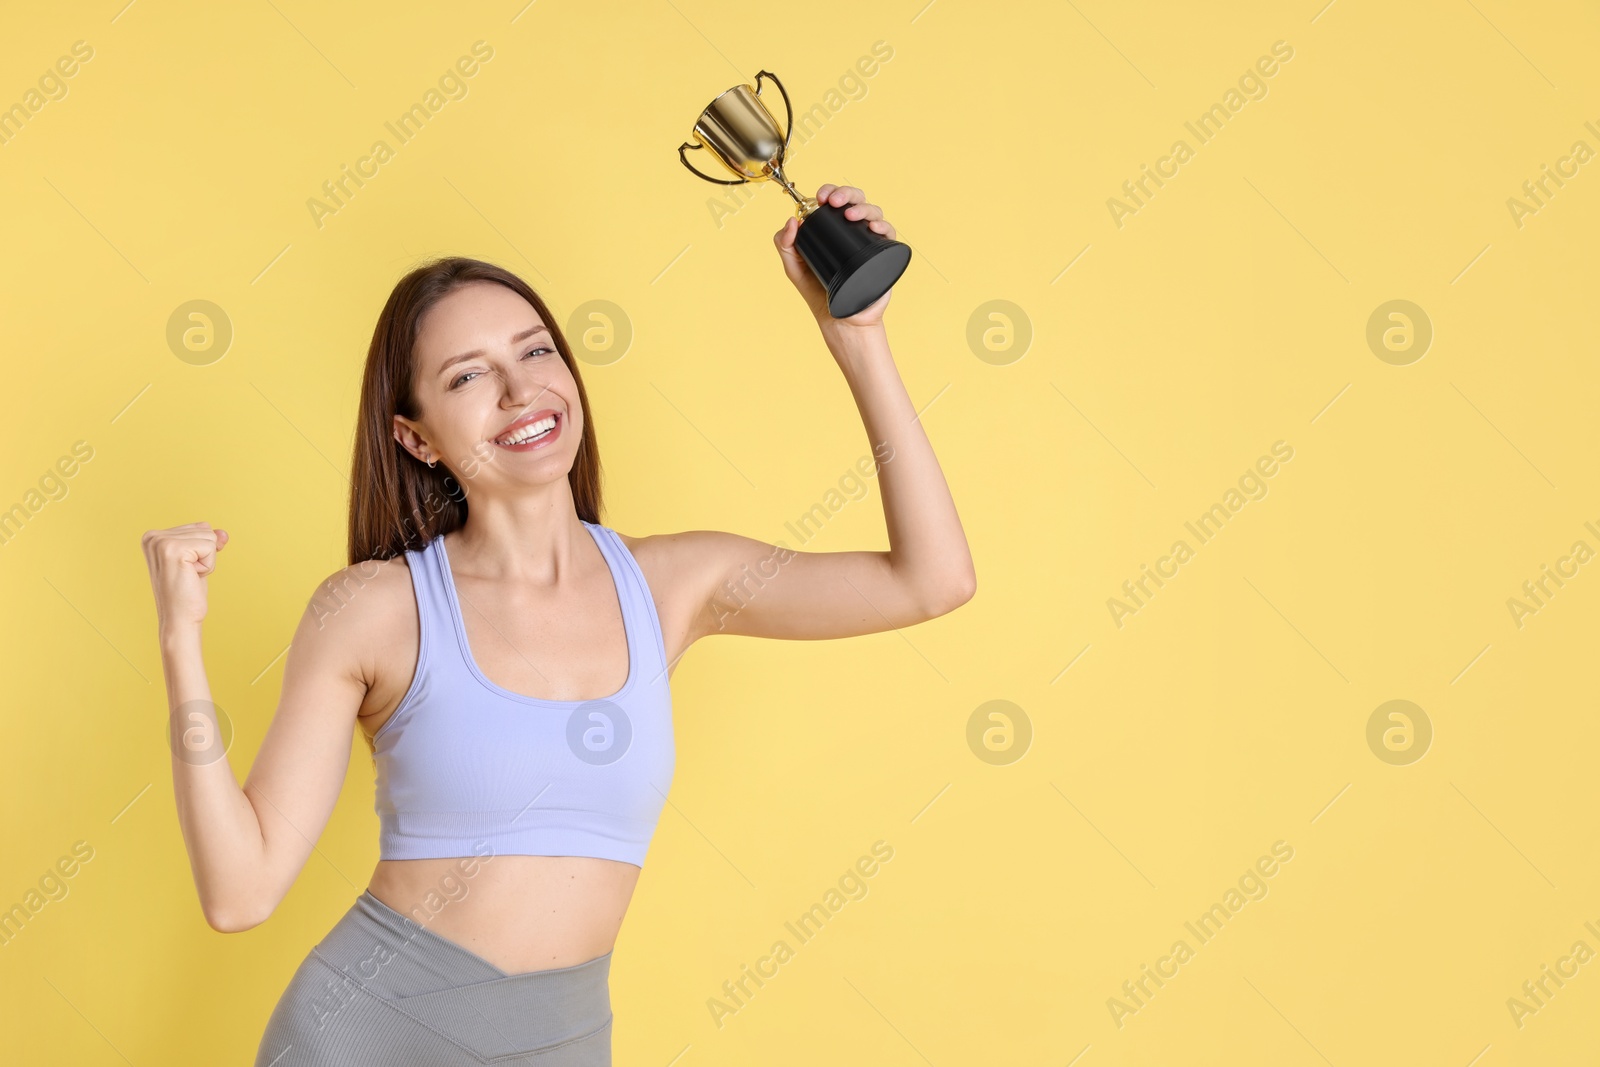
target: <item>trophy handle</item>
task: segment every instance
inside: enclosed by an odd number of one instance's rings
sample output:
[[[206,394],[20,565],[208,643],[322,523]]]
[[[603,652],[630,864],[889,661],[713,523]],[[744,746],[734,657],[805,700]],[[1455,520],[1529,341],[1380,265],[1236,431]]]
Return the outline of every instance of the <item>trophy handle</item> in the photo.
[[[784,133],[784,148],[786,153],[788,148],[793,126],[792,106],[785,90],[780,80],[775,75],[764,70],[759,72],[756,77],[756,88],[755,93],[759,97],[761,89],[761,79],[764,77],[772,79],[778,87],[784,101],[786,110],[786,125]]]
[[[719,179],[708,176],[690,164],[685,154],[686,150],[703,148],[704,146],[698,143],[685,142],[679,149],[680,159],[687,169],[704,180],[719,184],[736,185],[748,183],[749,179],[731,180]]]

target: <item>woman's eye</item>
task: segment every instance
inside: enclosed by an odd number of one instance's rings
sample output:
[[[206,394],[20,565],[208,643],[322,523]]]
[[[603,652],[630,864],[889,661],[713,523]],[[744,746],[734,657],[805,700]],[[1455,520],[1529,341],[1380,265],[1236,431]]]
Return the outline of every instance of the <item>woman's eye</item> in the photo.
[[[469,380],[480,372],[469,372],[457,378],[452,384],[451,388],[455,388]],[[544,346],[539,346],[525,354],[523,358],[527,358],[538,353],[555,354],[554,350]]]

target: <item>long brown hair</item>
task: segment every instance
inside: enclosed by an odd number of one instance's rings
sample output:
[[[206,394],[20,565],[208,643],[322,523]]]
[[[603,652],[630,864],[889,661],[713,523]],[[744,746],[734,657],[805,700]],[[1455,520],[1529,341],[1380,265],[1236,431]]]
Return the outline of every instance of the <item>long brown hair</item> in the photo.
[[[525,281],[498,265],[467,257],[445,257],[424,264],[407,273],[395,286],[377,320],[364,371],[352,465],[347,552],[349,566],[371,559],[387,560],[409,549],[420,549],[434,538],[462,527],[467,517],[467,493],[459,481],[444,465],[430,468],[408,452],[394,437],[393,415],[419,419],[421,410],[416,398],[415,341],[422,316],[445,295],[471,282],[487,281],[503,285],[526,300],[537,312],[576,383],[584,426],[569,482],[577,514],[586,522],[601,522],[601,472],[594,422],[581,375],[562,331],[540,296]]]

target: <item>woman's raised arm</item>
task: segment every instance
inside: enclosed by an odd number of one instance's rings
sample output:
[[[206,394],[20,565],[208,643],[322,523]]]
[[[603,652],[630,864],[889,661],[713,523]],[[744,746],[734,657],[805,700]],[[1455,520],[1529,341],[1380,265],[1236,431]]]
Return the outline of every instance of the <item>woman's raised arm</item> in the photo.
[[[875,460],[890,546],[887,551],[802,552],[729,533],[704,530],[664,535],[676,572],[686,574],[704,606],[691,628],[690,640],[713,633],[793,639],[821,639],[854,636],[912,624],[952,611],[975,595],[976,577],[971,552],[940,466],[893,361],[882,317],[892,291],[861,312],[846,319],[833,319],[826,309],[826,293],[793,248],[798,222],[791,218],[774,237],[788,276],[805,299],[856,401]],[[867,220],[874,230],[893,238],[895,230],[858,188],[823,185],[816,198],[847,209],[847,218]]]
[[[366,690],[358,653],[356,612],[342,612],[327,626],[313,596],[289,648],[280,706],[242,789],[226,755],[202,653],[202,624],[206,611],[206,581],[228,536],[204,522],[146,532],[142,541],[156,598],[161,653],[169,704],[172,771],[177,812],[201,906],[208,924],[222,933],[240,931],[263,922],[292,884],[331,814],[349,764],[353,726]]]

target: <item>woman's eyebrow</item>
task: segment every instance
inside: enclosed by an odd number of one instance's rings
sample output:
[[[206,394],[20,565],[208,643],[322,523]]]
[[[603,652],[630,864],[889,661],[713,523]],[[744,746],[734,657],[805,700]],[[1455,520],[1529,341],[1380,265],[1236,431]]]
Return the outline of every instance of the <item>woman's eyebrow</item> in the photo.
[[[485,354],[480,348],[450,358],[441,366],[441,373],[457,363],[479,357]],[[549,333],[548,328],[542,324],[538,324],[510,338],[510,343],[514,345],[539,333]]]

